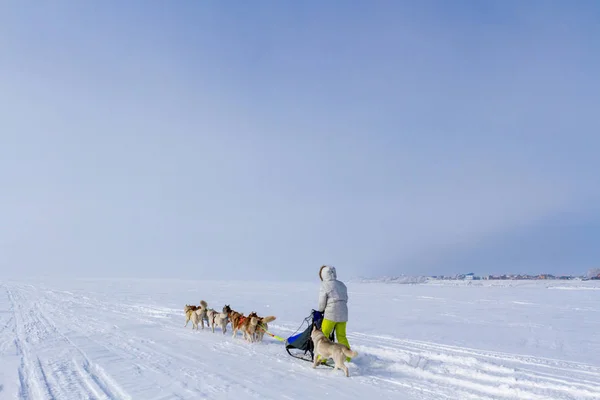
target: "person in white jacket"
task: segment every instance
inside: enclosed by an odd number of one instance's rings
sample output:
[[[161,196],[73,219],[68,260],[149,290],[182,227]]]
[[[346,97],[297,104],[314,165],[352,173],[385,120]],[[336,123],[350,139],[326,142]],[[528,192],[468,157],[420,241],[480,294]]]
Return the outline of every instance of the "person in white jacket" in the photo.
[[[320,269],[319,276],[322,282],[320,289],[318,311],[324,314],[321,329],[326,338],[334,331],[338,342],[345,345],[350,349],[350,346],[346,336],[346,327],[348,319],[348,305],[347,307],[348,297],[347,288],[345,284],[337,279],[336,267],[323,265]],[[349,357],[346,361],[350,361]]]

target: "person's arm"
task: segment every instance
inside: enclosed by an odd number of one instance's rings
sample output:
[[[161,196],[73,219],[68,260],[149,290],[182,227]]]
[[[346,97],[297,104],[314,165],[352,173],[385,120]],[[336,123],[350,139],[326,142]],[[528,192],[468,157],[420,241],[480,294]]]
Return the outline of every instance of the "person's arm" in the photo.
[[[323,284],[320,288],[318,311],[322,313],[323,311],[324,313],[327,303],[327,292]]]

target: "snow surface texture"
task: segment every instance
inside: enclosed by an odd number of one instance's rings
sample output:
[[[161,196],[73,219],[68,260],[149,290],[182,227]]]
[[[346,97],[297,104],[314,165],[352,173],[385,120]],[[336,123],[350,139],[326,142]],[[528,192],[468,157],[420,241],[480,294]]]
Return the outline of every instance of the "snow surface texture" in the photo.
[[[349,342],[359,354],[350,365],[350,379],[324,366],[313,370],[311,364],[288,356],[283,344],[267,336],[262,343],[249,343],[226,332],[184,328],[183,306],[205,300],[216,310],[229,303],[234,310],[277,316],[269,330],[285,338],[293,333],[317,302],[319,283],[309,284],[144,280],[46,281],[0,282],[0,399],[320,399],[600,399],[600,290],[593,290],[600,282],[530,282],[520,285],[510,282],[487,285],[395,285],[379,283],[349,283],[350,309]],[[568,287],[572,290],[548,290]]]

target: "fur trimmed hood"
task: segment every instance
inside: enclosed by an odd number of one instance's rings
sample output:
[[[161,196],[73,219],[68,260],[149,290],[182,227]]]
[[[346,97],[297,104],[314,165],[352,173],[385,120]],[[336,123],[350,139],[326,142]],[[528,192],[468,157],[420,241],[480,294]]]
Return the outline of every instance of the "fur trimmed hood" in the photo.
[[[320,270],[319,272],[319,276],[322,282],[323,281],[332,281],[337,279],[337,275],[335,267],[331,266],[323,265]]]

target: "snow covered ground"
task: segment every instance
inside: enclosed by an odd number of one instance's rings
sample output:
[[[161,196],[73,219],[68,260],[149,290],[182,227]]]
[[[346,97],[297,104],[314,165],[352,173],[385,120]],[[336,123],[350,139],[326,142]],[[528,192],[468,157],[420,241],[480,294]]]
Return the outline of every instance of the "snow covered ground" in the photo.
[[[285,337],[292,334],[317,303],[318,284],[144,280],[45,280],[22,282],[0,281],[0,399],[317,399],[600,399],[600,282],[513,282],[431,283],[419,285],[400,285],[377,283],[349,283],[350,303],[349,342],[360,354],[350,365],[350,379],[323,366],[315,370],[308,363],[290,358],[281,343],[267,336],[261,344],[250,344],[219,332],[191,331],[191,324],[184,328],[183,306],[204,299],[217,310],[226,304],[239,311],[278,316],[270,326],[272,332]]]

